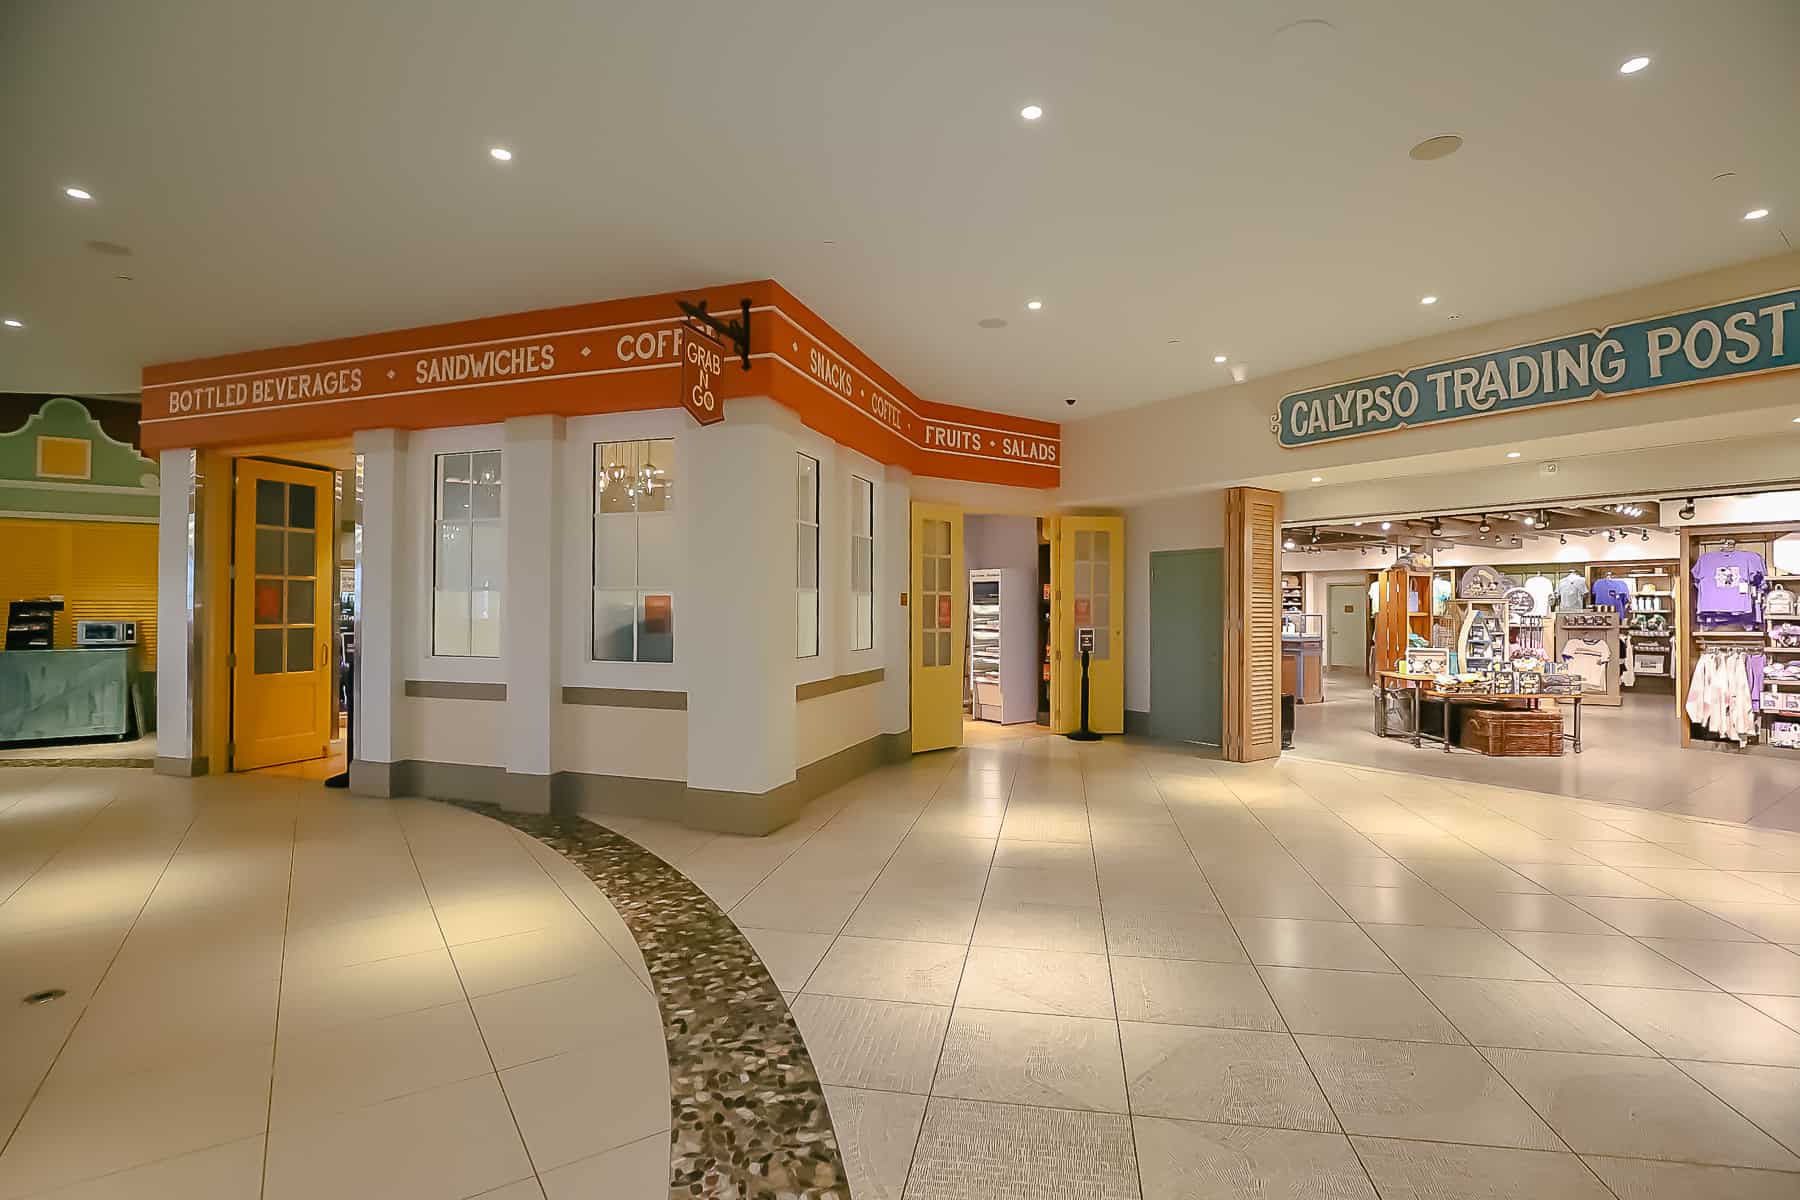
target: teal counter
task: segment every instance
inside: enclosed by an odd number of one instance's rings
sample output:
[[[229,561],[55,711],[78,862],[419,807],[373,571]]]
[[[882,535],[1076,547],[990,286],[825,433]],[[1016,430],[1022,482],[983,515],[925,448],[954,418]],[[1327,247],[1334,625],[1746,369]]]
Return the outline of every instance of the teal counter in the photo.
[[[124,647],[0,651],[0,743],[64,739],[123,738],[131,729],[131,708],[135,669],[135,648]]]

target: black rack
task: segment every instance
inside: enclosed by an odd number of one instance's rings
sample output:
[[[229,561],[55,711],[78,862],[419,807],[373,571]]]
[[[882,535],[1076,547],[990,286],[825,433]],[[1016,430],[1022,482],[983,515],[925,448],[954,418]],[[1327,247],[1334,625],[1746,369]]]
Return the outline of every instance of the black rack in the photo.
[[[5,643],[6,650],[33,649],[49,649],[54,646],[54,615],[64,609],[63,600],[47,599],[10,601]]]

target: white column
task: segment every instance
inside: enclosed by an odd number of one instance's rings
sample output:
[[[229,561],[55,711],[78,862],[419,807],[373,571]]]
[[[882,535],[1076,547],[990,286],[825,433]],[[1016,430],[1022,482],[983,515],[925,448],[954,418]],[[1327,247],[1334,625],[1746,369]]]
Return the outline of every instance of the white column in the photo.
[[[197,453],[191,449],[162,450],[160,460],[157,617],[158,635],[156,719],[158,744],[157,770],[189,775],[194,768],[199,677],[192,669],[195,631],[191,624],[198,584],[196,551],[199,528],[193,507]]]
[[[393,720],[402,700],[405,668],[402,656],[402,633],[409,615],[402,609],[411,599],[398,572],[403,547],[406,444],[406,432],[384,428],[355,433],[353,446],[362,457],[362,541],[358,561],[357,674],[355,755],[358,762],[351,768],[353,790],[367,794],[389,794],[391,765],[397,760]]]
[[[556,654],[557,631],[561,628],[558,537],[561,530],[560,453],[562,418],[542,414],[505,421],[503,499],[506,552],[502,653],[507,672],[503,743],[508,779],[503,801],[507,807],[530,812],[549,812],[552,728],[561,682]]]
[[[733,400],[722,423],[697,431],[682,474],[689,519],[689,584],[676,615],[677,656],[686,664],[688,679],[688,783],[691,788],[761,794],[793,780],[795,773],[796,602],[795,585],[796,447],[783,426],[787,414],[766,400]]]
[[[909,624],[914,610],[900,605],[900,596],[910,588],[911,474],[900,468],[888,467],[882,489],[877,527],[876,602],[877,644],[881,647],[885,672],[881,705],[883,732],[895,734],[909,730],[911,721]]]

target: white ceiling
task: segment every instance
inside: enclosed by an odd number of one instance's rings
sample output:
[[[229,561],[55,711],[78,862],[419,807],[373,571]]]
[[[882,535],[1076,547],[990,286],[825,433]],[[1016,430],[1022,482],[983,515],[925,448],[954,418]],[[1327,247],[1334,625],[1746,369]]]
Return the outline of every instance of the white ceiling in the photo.
[[[1445,5],[1440,0],[949,4],[393,0],[273,5],[232,0],[11,5],[0,42],[6,188],[0,190],[0,313],[28,323],[0,333],[0,390],[108,392],[135,389],[142,364],[471,316],[763,276],[779,279],[918,392],[935,399],[1058,418],[1091,415],[1227,383],[1218,351],[1260,375],[1433,332],[1454,312],[1479,322],[1777,252],[1800,240],[1800,162],[1792,132],[1800,100],[1800,5],[1791,0],[1594,0]],[[1468,138],[1461,153],[1433,164],[1408,160],[1409,145],[1446,130]],[[1635,52],[1655,61],[1629,79],[1616,66]],[[129,259],[92,252],[91,239],[130,246]],[[1035,126],[1016,117],[1027,101],[1047,109]],[[69,183],[95,193],[87,206],[62,196]],[[485,153],[495,143],[517,152],[503,167]]]

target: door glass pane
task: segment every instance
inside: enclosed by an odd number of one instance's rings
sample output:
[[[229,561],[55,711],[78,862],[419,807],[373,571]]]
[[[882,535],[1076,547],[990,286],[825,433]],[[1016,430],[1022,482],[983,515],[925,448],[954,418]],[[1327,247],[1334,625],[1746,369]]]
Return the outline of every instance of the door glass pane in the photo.
[[[474,525],[472,531],[472,589],[498,592],[504,569],[504,529],[496,523],[481,522]]]
[[[1096,560],[1092,566],[1092,589],[1096,596],[1109,593],[1109,561],[1103,557]]]
[[[673,628],[672,595],[665,593],[644,593],[639,599],[638,662],[673,662]]]
[[[256,529],[255,534],[255,571],[259,574],[282,574],[284,569],[284,535],[280,530],[270,529]]]
[[[596,587],[607,589],[635,589],[638,582],[638,521],[628,516],[600,516],[595,519],[594,546],[594,582]]]
[[[626,591],[611,591],[597,590],[594,594],[594,658],[599,661],[633,661],[633,634],[635,593]]]
[[[446,522],[438,527],[438,539],[436,569],[436,586],[439,591],[466,593],[471,585],[471,527],[466,523],[451,524]]]
[[[1083,530],[1077,530],[1075,534],[1075,544],[1074,557],[1078,564],[1085,561],[1091,561],[1093,554],[1092,544],[1093,536],[1091,531]]]
[[[498,485],[501,481],[502,454],[498,449],[471,454],[472,470],[470,477],[474,482],[485,485]]]
[[[936,635],[938,642],[938,654],[940,666],[957,666],[952,660],[951,637],[950,632],[941,632]]]
[[[926,632],[921,635],[921,666],[926,667],[934,667],[938,665],[936,654],[937,641],[934,633]]]
[[[286,631],[287,645],[287,672],[298,672],[310,670],[313,666],[313,627],[291,627]]]
[[[316,571],[315,555],[316,535],[309,532],[289,532],[287,536],[287,574],[291,576],[314,576]]]
[[[1110,555],[1110,532],[1105,530],[1097,530],[1092,533],[1093,558],[1100,562],[1108,562]]]
[[[317,489],[312,485],[290,484],[288,490],[288,516],[287,523],[290,528],[303,529],[314,529],[316,525],[316,505]]]
[[[283,668],[283,631],[277,628],[255,630],[253,637],[253,672],[259,675],[280,673]]]
[[[283,584],[281,580],[260,578],[255,581],[253,595],[255,624],[281,624],[283,601],[282,594]]]
[[[443,486],[440,512],[443,520],[464,520],[470,518],[472,505],[471,496],[472,485],[465,482],[446,482]]]
[[[927,521],[925,524],[928,536],[928,553],[939,555],[950,555],[950,527],[947,521]]]
[[[287,584],[287,623],[291,625],[312,625],[314,620],[314,598],[317,585],[311,581],[294,581]]]
[[[1075,564],[1074,573],[1074,593],[1077,598],[1089,596],[1093,593],[1093,566],[1090,562],[1078,559]]]
[[[284,525],[286,505],[285,494],[285,484],[279,481],[258,478],[255,482],[255,496],[256,524],[278,526]]]

